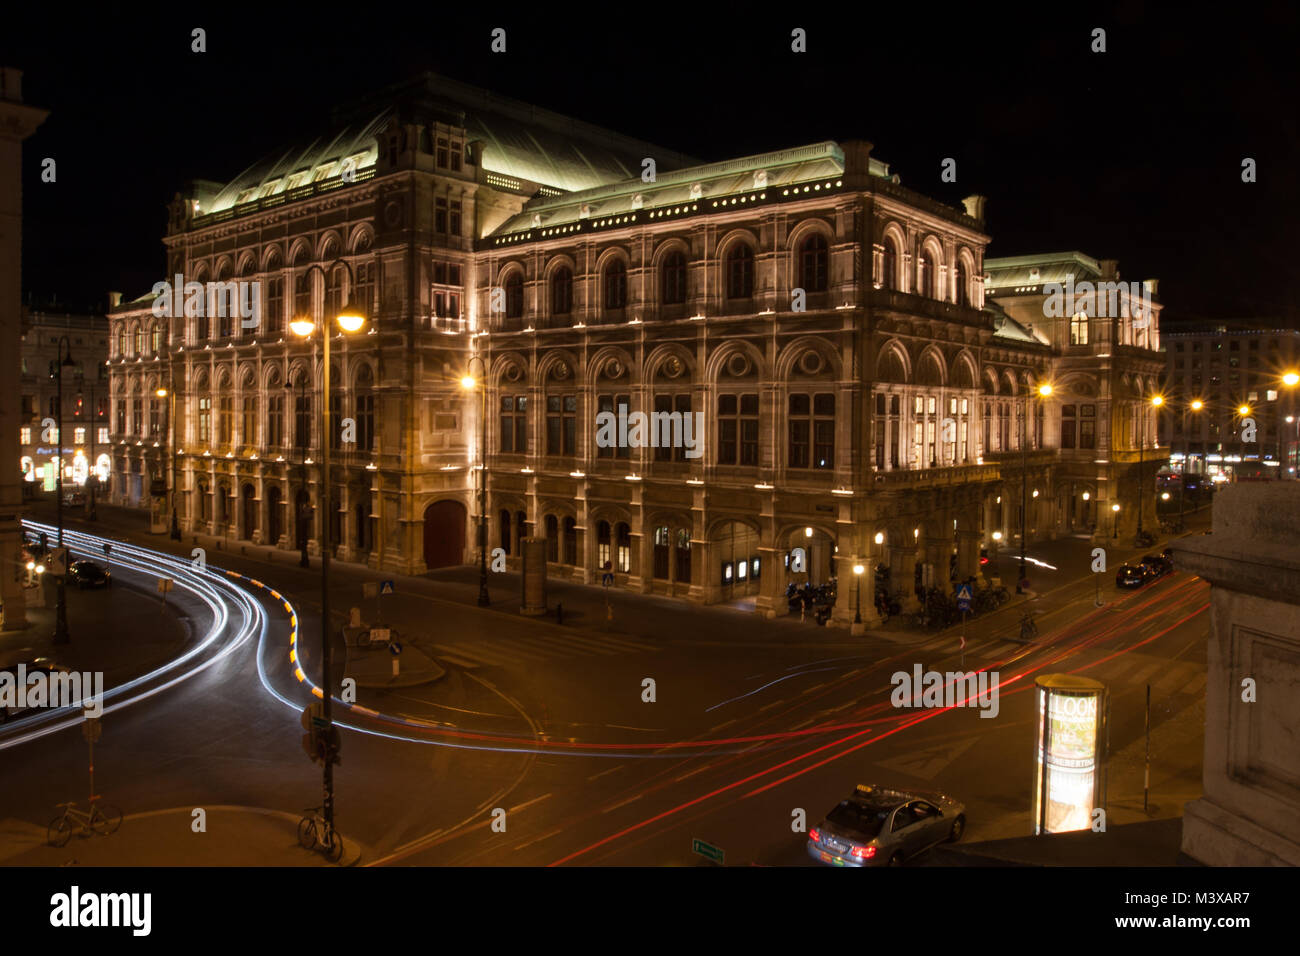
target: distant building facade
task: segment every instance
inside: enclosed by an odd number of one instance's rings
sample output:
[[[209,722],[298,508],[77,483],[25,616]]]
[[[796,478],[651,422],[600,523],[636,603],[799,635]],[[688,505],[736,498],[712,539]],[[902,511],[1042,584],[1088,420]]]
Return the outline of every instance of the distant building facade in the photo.
[[[1295,387],[1285,385],[1284,376],[1289,372],[1300,373],[1300,331],[1271,328],[1266,323],[1244,321],[1181,325],[1164,336],[1165,377],[1172,402],[1160,421],[1161,443],[1171,448],[1174,468],[1181,471],[1185,455],[1190,473],[1224,477],[1277,478],[1280,468],[1295,476],[1299,407],[1296,403]],[[1201,410],[1187,412],[1185,432],[1182,408],[1195,399],[1204,403]],[[1244,427],[1253,421],[1254,442]]]
[[[63,458],[65,494],[73,488],[84,490],[93,473],[102,483],[110,479],[108,342],[109,321],[104,314],[74,314],[52,307],[24,307],[22,315],[21,378],[20,471],[30,488],[53,493],[56,486],[58,459]],[[58,435],[59,410],[58,383],[54,373],[59,361],[61,342],[65,359],[70,355],[73,365],[63,367],[63,436]]]
[[[1019,530],[1022,474],[1028,474],[1029,538],[1095,528],[1092,513],[1072,503],[1138,495],[1129,474],[1140,444],[1154,456],[1154,420],[1137,408],[1161,374],[1157,302],[1139,335],[1120,317],[1052,318],[1038,278],[1119,274],[1081,253],[986,261],[982,196],[953,209],[902,186],[866,143],[818,143],[707,164],[433,76],[398,92],[363,124],[262,164],[226,187],[200,184],[172,204],[167,281],[257,282],[264,295],[256,325],[203,315],[156,316],[148,295],[113,312],[110,362],[115,472],[124,479],[175,460],[181,526],[284,548],[327,540],[336,557],[417,573],[474,558],[480,442],[486,450],[488,545],[517,561],[523,536],[545,536],[551,574],[595,582],[607,566],[623,587],[710,603],[744,598],[766,613],[784,613],[787,581],[839,579],[838,619],[851,618],[852,565],[888,563],[897,591],[979,572],[979,549],[998,530],[1008,546]],[[332,339],[332,474],[320,471],[320,350],[287,330],[294,315],[331,316],[349,299],[360,300],[371,320],[365,334]],[[599,415],[646,416],[650,433],[620,426],[616,443],[597,441]],[[175,398],[175,456],[161,418],[147,403],[160,387]],[[672,429],[697,416],[704,426],[695,449]],[[331,482],[332,515],[316,509],[322,481]],[[1060,383],[1050,399],[1027,398],[1037,384]],[[114,485],[121,500],[140,504],[126,479]],[[645,157],[657,161],[653,182],[643,178]]]

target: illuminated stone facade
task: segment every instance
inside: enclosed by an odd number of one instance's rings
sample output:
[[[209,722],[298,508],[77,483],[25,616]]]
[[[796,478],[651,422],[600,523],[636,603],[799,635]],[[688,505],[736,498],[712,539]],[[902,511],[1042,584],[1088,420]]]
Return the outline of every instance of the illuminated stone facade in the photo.
[[[355,420],[358,440],[333,452],[336,555],[413,573],[474,559],[479,437],[487,448],[488,548],[503,548],[515,563],[524,534],[547,536],[552,575],[596,582],[607,562],[623,587],[708,602],[751,598],[760,611],[784,613],[788,553],[803,547],[811,579],[841,581],[837,619],[852,617],[852,564],[890,562],[897,589],[915,578],[946,586],[951,555],[961,576],[977,573],[980,544],[1018,532],[1022,458],[1019,432],[1028,384],[1060,381],[1060,393],[1028,407],[1029,538],[1091,526],[1067,501],[1084,485],[1107,497],[1122,482],[1142,422],[1126,418],[1158,373],[1158,304],[1140,343],[1121,319],[1094,318],[1087,347],[1070,344],[1070,319],[1047,319],[1031,269],[1086,275],[1103,267],[1080,253],[986,262],[982,196],[956,210],[903,187],[865,143],[821,143],[707,164],[433,78],[365,123],[221,187],[201,184],[172,204],[167,273],[196,281],[259,281],[265,291],[259,326],[192,317],[155,321],[148,296],[114,313],[112,370],[119,473],[168,459],[166,436],[149,434],[148,398],[158,386],[175,391],[181,525],[272,546],[295,548],[291,505],[301,493],[299,457],[312,458],[319,439],[319,357],[284,328],[294,313],[330,314],[353,293],[369,308],[370,332],[333,340],[336,416]],[[679,447],[597,447],[596,416],[625,404],[631,412],[704,414],[700,458]],[[1092,397],[1094,448],[1061,450],[1061,397]],[[305,271],[344,257],[358,277],[350,289],[343,269]],[[298,455],[297,417],[312,431],[305,455]],[[309,464],[305,492],[314,503],[321,475]],[[324,535],[315,515],[311,547]]]

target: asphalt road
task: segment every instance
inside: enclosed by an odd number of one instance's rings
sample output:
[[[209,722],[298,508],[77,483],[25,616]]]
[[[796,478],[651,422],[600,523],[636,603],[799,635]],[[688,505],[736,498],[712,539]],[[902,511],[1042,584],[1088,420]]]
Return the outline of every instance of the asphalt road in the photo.
[[[1011,640],[1018,608],[970,624],[964,666],[999,673],[998,715],[983,719],[976,708],[898,708],[890,705],[891,675],[913,669],[955,671],[963,667],[957,632],[853,639],[838,631],[622,596],[617,627],[562,627],[460,603],[455,583],[403,578],[382,613],[448,670],[445,679],[417,687],[359,691],[358,702],[374,715],[339,709],[344,759],[336,773],[338,825],[362,849],[363,863],[398,865],[694,865],[693,836],[725,849],[727,864],[810,865],[796,818],[813,824],[858,782],[945,789],[968,804],[968,842],[1027,834],[1029,825],[1032,681],[1039,674],[1066,672],[1098,677],[1111,688],[1111,823],[1143,819],[1141,763],[1145,684],[1152,683],[1154,814],[1172,815],[1198,793],[1209,586],[1181,573],[1129,594],[1116,593],[1110,575],[1098,609],[1092,577],[1070,577],[1064,570],[1035,608],[1041,633],[1034,645]],[[320,772],[300,750],[299,710],[312,698],[289,661],[289,614],[268,592],[247,587],[266,619],[258,640],[243,642],[217,665],[114,716],[96,753],[97,769],[126,813],[232,804],[294,812],[320,802]],[[23,782],[0,793],[0,818],[42,828],[52,804],[84,789],[85,751],[79,734],[65,733],[0,753],[7,779]],[[319,571],[265,561],[264,556],[209,553],[209,560],[278,588],[299,614],[303,669],[319,680]],[[360,600],[361,582],[385,575],[345,568],[334,571],[336,624]],[[100,533],[138,534],[135,516],[101,508]],[[166,538],[147,538],[152,548],[173,548]]]

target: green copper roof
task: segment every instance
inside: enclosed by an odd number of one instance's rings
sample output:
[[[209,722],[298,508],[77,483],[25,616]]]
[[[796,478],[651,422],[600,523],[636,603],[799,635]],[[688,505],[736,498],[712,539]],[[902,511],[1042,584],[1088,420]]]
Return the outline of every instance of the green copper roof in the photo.
[[[200,212],[208,214],[314,182],[338,178],[345,160],[351,158],[358,174],[376,165],[378,136],[394,115],[430,116],[466,128],[466,142],[482,141],[484,170],[566,191],[584,190],[641,175],[642,159],[652,156],[660,170],[668,171],[699,163],[698,159],[434,74],[426,74],[415,80],[386,90],[353,108],[353,115],[360,117],[335,133],[263,158],[226,185]]]
[[[984,269],[987,277],[985,285],[986,291],[1037,285],[1050,282],[1063,283],[1070,274],[1078,281],[1098,279],[1102,273],[1101,266],[1098,261],[1080,252],[1068,252],[984,259]]]

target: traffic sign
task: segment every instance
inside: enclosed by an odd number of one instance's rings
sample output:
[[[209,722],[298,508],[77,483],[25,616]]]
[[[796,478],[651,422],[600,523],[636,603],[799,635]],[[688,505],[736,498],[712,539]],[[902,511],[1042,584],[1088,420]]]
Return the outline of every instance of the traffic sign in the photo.
[[[722,849],[711,845],[697,838],[692,840],[692,851],[697,854],[709,859],[718,864],[723,864],[725,855]]]
[[[386,580],[380,583],[380,594],[390,594],[394,593],[394,580]]]
[[[402,645],[399,640],[394,639],[389,642],[388,647],[389,650],[392,655],[397,656],[402,653]]]
[[[956,590],[956,601],[959,612],[968,612],[971,606],[972,590],[968,584],[962,583],[957,585]]]

